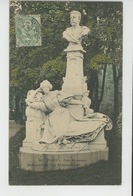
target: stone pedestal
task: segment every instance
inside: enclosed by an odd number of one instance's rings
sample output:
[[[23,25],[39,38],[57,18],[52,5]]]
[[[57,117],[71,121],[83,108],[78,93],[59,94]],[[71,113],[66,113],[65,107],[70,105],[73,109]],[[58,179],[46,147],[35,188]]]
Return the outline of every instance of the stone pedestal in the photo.
[[[81,48],[83,47],[76,47],[78,48],[70,47],[70,46],[65,50],[64,50],[67,54],[67,65],[65,78],[63,79],[64,81],[62,88],[62,91],[65,92],[75,95],[83,95],[83,93],[87,90],[86,77],[84,77],[83,70],[83,54],[86,52]]]
[[[101,160],[108,160],[108,148],[101,150],[90,150],[79,152],[43,152],[35,151],[30,148],[26,147],[22,147],[21,149],[20,147],[19,161],[20,159],[20,168],[25,170],[32,171],[45,171],[60,170],[73,169],[87,166]]]
[[[26,147],[32,147],[32,142],[28,140],[25,138],[23,141],[23,145],[21,146]]]
[[[108,160],[108,148],[106,142],[104,138],[104,128],[92,142],[81,143],[69,144],[63,146],[59,146],[56,144],[48,144],[50,145],[44,144],[38,144],[38,143],[31,145],[28,146],[24,145],[20,148],[19,161],[21,170],[22,169],[30,171],[45,171],[73,169],[87,166],[101,160]]]
[[[102,150],[106,149],[107,145],[107,141],[105,139],[104,133],[104,129],[103,129],[92,142],[89,142],[89,144],[88,149],[93,150],[97,150],[98,149]]]

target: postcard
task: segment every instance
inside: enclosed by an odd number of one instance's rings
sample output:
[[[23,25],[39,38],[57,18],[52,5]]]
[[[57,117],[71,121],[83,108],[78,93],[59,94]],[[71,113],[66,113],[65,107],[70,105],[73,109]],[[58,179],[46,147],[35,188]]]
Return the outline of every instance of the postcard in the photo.
[[[126,27],[128,18],[131,18],[131,2],[119,1],[27,1],[14,0],[6,3],[5,9],[9,9],[9,15],[7,16],[9,24],[9,49],[5,55],[8,55],[9,66],[7,66],[8,74],[6,81],[8,97],[6,96],[8,103],[6,116],[9,123],[9,130],[6,136],[8,149],[7,161],[8,167],[6,171],[9,189],[15,186],[21,189],[26,186],[35,188],[41,192],[50,187],[56,186],[60,189],[68,187],[72,188],[76,186],[75,190],[80,194],[83,189],[91,193],[102,195],[108,190],[108,196],[116,193],[121,194],[124,186],[126,187],[122,194],[130,193],[131,183],[131,141],[131,131],[132,127],[131,106],[131,80],[132,76],[131,59],[131,46],[127,52],[127,43],[132,42],[126,39],[128,34],[130,40],[132,28],[130,32],[131,24]],[[125,166],[128,168],[127,174]]]

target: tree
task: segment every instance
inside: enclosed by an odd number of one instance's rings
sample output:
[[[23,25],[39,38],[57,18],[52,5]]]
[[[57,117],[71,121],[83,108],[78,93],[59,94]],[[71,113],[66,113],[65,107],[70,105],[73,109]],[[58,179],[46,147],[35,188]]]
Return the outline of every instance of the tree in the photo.
[[[119,104],[119,96],[120,86],[122,75],[122,3],[113,3],[109,2],[107,3],[99,2],[101,3],[96,3],[95,8],[96,12],[92,13],[92,18],[90,22],[91,26],[91,30],[92,32],[90,38],[90,44],[88,40],[88,45],[86,46],[88,49],[89,53],[91,53],[89,63],[88,61],[89,66],[93,69],[91,81],[96,84],[96,88],[91,85],[91,89],[96,95],[96,106],[98,102],[99,102],[97,98],[98,96],[98,73],[95,68],[99,69],[99,63],[96,63],[97,55],[105,54],[106,56],[110,56],[111,60],[112,68],[113,72],[114,88],[114,124],[116,124],[116,120],[120,109],[122,108]],[[105,76],[106,66],[107,62],[103,61],[103,67],[100,68],[104,70],[104,74]],[[86,14],[87,12],[89,16],[89,10],[86,9]],[[95,59],[94,62],[93,61],[92,63],[93,59]],[[90,46],[92,47],[90,50]],[[95,63],[97,64],[95,67]],[[100,107],[96,107],[97,109]]]
[[[95,111],[99,111],[100,105],[102,101],[104,92],[105,79],[106,73],[107,64],[110,64],[111,62],[111,57],[106,55],[97,55],[95,56],[90,60],[90,64],[89,65],[92,70],[93,68],[93,72],[94,80],[93,82],[93,77],[91,78],[91,82],[92,90],[91,88],[92,92],[91,93],[94,97],[95,103],[94,107]],[[102,81],[101,90],[99,84],[98,73],[102,68],[103,72],[102,77]],[[95,89],[95,94],[94,92]],[[101,91],[100,93],[98,92]]]
[[[81,25],[87,26],[91,29],[91,33],[83,43],[83,46],[86,51],[84,62],[84,71],[88,78],[88,84],[96,111],[98,111],[100,106],[101,101],[104,94],[104,88],[106,69],[106,65],[111,62],[114,75],[114,87],[115,91],[114,96],[114,111],[115,109],[114,116],[118,116],[118,103],[119,99],[118,97],[119,83],[122,73],[122,34],[122,2],[108,2],[62,2],[58,1],[53,2],[45,1],[21,1],[22,9],[20,14],[28,15],[41,14],[42,47],[30,47],[16,48],[15,25],[15,16],[13,8],[12,6],[10,10],[10,88],[10,92],[14,94],[20,98],[15,100],[17,101],[16,108],[22,102],[21,99],[24,99],[28,90],[37,88],[43,79],[47,79],[54,84],[54,89],[60,89],[63,80],[62,79],[65,73],[66,57],[61,53],[66,47],[68,43],[62,39],[62,33],[66,28],[70,26],[69,15],[71,10],[77,10],[81,12],[82,16]],[[101,95],[99,98],[98,92],[100,87],[99,84],[99,77],[98,75],[100,70],[103,70],[103,81],[101,91]]]
[[[63,77],[65,76],[65,72],[66,66],[65,60],[63,60],[64,56],[64,55],[61,56],[56,58],[52,60],[50,60],[44,64],[43,65],[41,71],[41,75],[39,76],[43,79],[42,80],[46,79],[50,81],[53,85],[54,89],[59,89],[57,90],[61,89],[61,87],[63,83]]]

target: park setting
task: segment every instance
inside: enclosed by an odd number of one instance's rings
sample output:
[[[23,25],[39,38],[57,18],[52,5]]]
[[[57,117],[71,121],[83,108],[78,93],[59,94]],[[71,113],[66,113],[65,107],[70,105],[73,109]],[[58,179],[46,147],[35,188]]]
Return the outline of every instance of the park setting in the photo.
[[[122,72],[123,6],[121,2],[92,2],[56,1],[52,2],[46,1],[10,1],[10,59],[9,104],[9,185],[121,185],[122,181]]]

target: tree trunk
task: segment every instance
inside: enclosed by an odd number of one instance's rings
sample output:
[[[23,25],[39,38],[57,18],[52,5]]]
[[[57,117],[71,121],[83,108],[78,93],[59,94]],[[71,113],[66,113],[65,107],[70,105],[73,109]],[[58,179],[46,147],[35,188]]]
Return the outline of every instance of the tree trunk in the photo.
[[[99,102],[98,98],[99,92],[98,94],[99,86],[98,73],[96,74],[96,78],[95,91],[95,111],[98,112],[99,112]]]
[[[101,95],[99,99],[99,108],[102,101],[104,93],[105,80],[106,72],[107,64],[105,64],[104,67],[103,74],[102,87],[101,91]]]
[[[115,129],[116,125],[116,124],[119,111],[119,103],[118,92],[119,94],[118,89],[118,83],[119,85],[118,80],[116,69],[116,66],[114,65],[112,65],[113,70],[113,74],[114,86],[114,120],[113,118],[114,126]]]
[[[97,84],[97,79],[98,75],[97,77],[97,71],[93,71],[91,75],[91,77],[88,85],[89,87],[90,92],[90,96],[89,96],[92,102],[91,106],[94,110],[95,112],[96,110],[96,103],[97,99],[96,101],[97,94],[96,96],[97,92],[96,94]]]
[[[103,73],[102,86],[100,98],[99,97],[99,92],[98,94],[99,88],[99,84],[98,73],[97,71],[93,72],[92,77],[90,81],[91,81],[90,83],[91,89],[90,89],[91,91],[90,98],[93,99],[93,107],[94,111],[99,112],[100,106],[101,103],[103,98],[104,92],[105,80],[106,72],[107,64],[105,64],[104,67]]]
[[[17,123],[19,119],[19,104],[20,98],[18,94],[18,92],[19,91],[15,90],[15,122]]]

